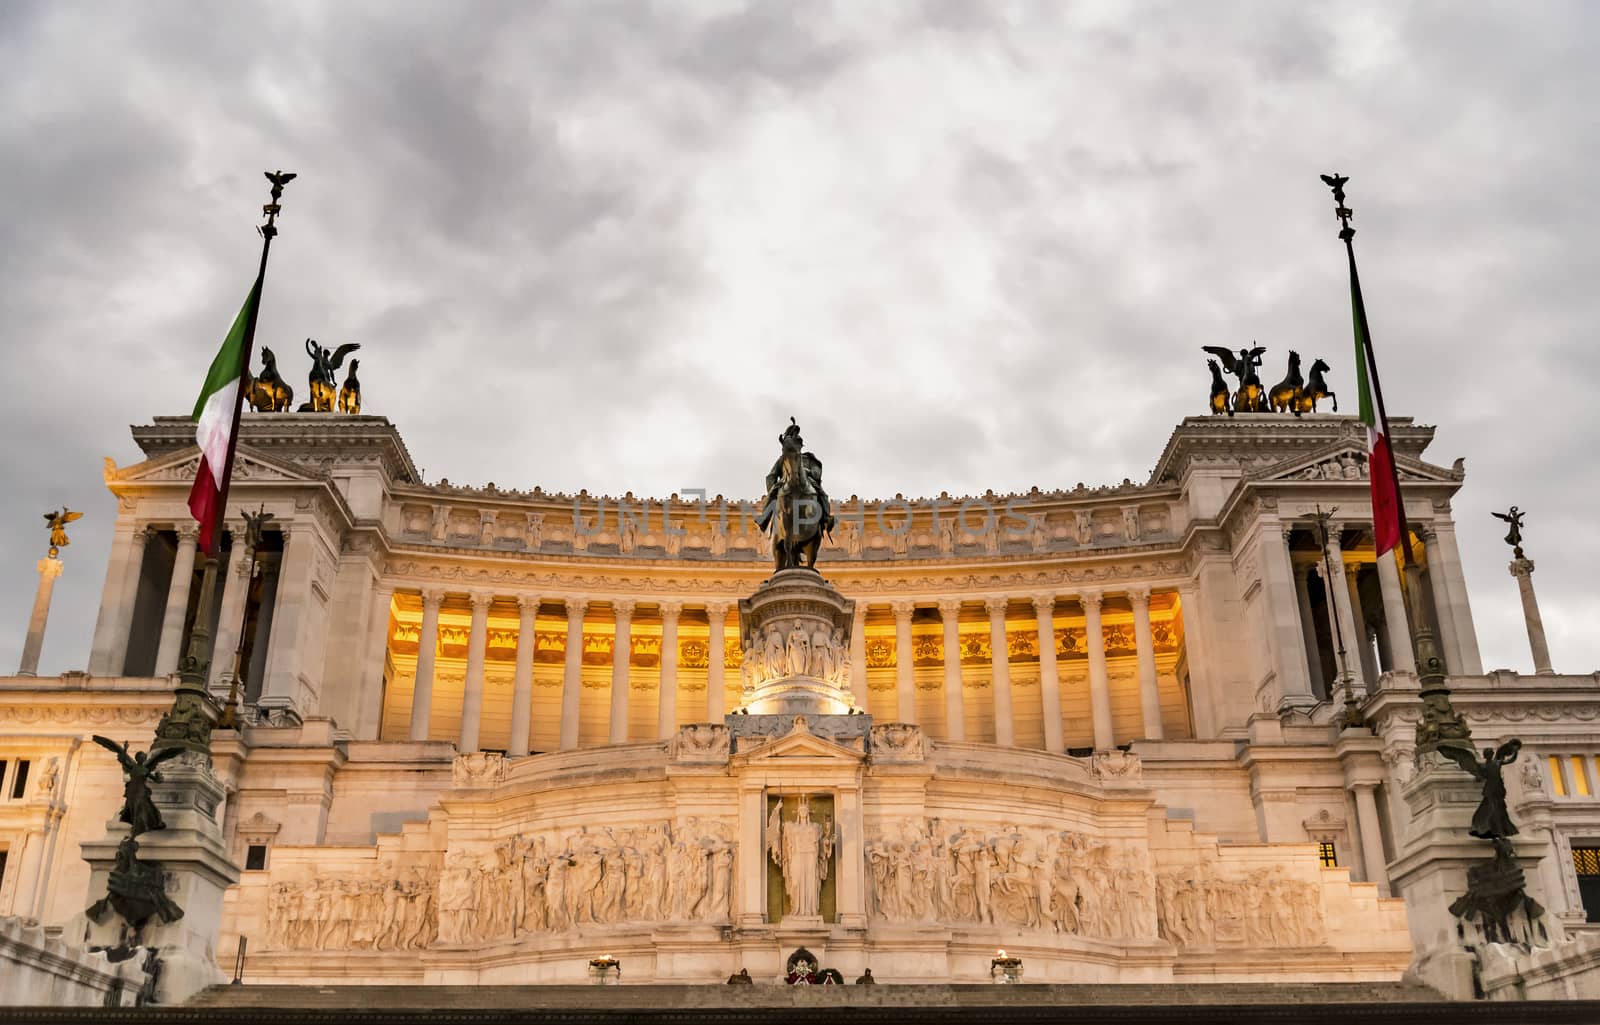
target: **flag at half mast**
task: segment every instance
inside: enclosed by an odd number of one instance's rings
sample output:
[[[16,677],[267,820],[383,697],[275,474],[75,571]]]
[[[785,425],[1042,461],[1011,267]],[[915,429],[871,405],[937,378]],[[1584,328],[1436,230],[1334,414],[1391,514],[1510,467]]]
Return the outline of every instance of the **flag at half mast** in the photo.
[[[1407,534],[1404,508],[1400,498],[1398,476],[1391,443],[1390,429],[1384,408],[1376,364],[1353,249],[1346,238],[1349,267],[1356,354],[1356,373],[1359,397],[1359,417],[1366,429],[1368,460],[1376,553],[1381,556],[1393,550]],[[1407,543],[1403,549],[1408,562],[1413,556]]]
[[[192,415],[196,423],[196,442],[202,455],[188,501],[189,509],[199,525],[198,548],[208,554],[216,556],[220,540],[219,519],[226,497],[237,441],[241,396],[251,345],[256,308],[261,294],[262,278],[259,273],[242,307],[210,367]]]

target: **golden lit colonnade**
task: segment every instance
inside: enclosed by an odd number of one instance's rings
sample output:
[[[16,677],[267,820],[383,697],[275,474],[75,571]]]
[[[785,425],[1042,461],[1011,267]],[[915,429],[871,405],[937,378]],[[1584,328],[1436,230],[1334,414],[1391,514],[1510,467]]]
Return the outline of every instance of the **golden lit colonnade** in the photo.
[[[741,643],[732,600],[691,603],[643,598],[554,597],[426,589],[385,592],[390,614],[382,618],[383,682],[381,740],[450,740],[462,751],[491,750],[519,756],[534,752],[668,739],[684,724],[720,720],[741,706]],[[852,688],[862,708],[877,720],[916,723],[935,738],[1077,754],[1107,749],[1141,739],[1184,739],[1194,735],[1179,594],[1135,586],[1117,591],[858,601],[852,640]]]

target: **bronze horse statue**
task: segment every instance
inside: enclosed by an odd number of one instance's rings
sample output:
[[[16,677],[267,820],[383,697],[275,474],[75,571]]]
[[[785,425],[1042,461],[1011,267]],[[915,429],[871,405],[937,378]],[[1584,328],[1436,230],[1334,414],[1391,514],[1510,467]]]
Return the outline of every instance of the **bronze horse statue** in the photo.
[[[1300,371],[1301,359],[1296,351],[1290,350],[1288,356],[1288,366],[1286,377],[1271,389],[1268,394],[1268,399],[1272,413],[1293,412],[1297,417],[1301,413],[1300,404],[1305,383]]]
[[[338,406],[340,412],[351,415],[359,415],[361,406],[361,394],[360,385],[356,375],[360,360],[352,359],[350,363],[349,371],[338,395]]]
[[[1237,412],[1266,412],[1270,410],[1267,401],[1266,390],[1254,369],[1261,365],[1261,355],[1265,350],[1265,346],[1239,350],[1237,354],[1223,346],[1202,346],[1203,351],[1217,357],[1224,371],[1237,377],[1238,387],[1231,406],[1227,411],[1230,416]]]
[[[798,430],[791,430],[780,436],[782,451],[777,468],[779,476],[772,508],[773,551],[775,570],[798,568],[814,569],[824,530],[821,496],[815,486],[808,462],[816,460],[804,453]]]
[[[1311,365],[1307,382],[1303,388],[1295,409],[1297,415],[1307,412],[1316,413],[1316,402],[1323,397],[1332,400],[1332,411],[1338,413],[1336,394],[1329,390],[1324,376],[1330,368],[1320,357]]]
[[[1229,389],[1217,361],[1213,359],[1207,361],[1212,375],[1209,403],[1212,415],[1231,414]]]
[[[246,370],[245,383],[245,398],[255,412],[281,412],[289,410],[293,395],[292,389],[281,377],[277,369],[275,356],[270,348],[263,346],[261,353],[263,368],[259,376],[251,377]]]

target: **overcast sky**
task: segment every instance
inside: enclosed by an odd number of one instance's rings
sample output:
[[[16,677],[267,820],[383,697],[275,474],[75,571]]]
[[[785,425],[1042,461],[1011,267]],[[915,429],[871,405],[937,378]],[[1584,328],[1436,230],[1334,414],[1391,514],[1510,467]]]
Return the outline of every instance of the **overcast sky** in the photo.
[[[1521,504],[1556,668],[1581,673],[1599,666],[1595,452],[1600,386],[1596,273],[1600,5],[1580,4],[886,3],[512,3],[32,4],[0,3],[0,438],[0,674],[16,667],[46,538],[40,513],[64,503],[87,511],[66,554],[41,670],[85,666],[115,509],[101,481],[102,456],[137,461],[127,425],[188,410],[254,272],[264,167],[299,172],[287,194],[258,331],[303,391],[303,338],[359,342],[366,411],[392,417],[428,479],[658,495],[689,487],[752,495],[792,412],[840,496],[982,492],[1144,479],[1180,416],[1205,412],[1204,344],[1269,346],[1264,378],[1280,378],[1287,348],[1328,359],[1333,387],[1354,401],[1346,271],[1321,171],[1350,173],[1364,282],[1390,411],[1439,426],[1431,460],[1468,459],[1455,513],[1486,667],[1532,668],[1500,524],[1488,510]]]

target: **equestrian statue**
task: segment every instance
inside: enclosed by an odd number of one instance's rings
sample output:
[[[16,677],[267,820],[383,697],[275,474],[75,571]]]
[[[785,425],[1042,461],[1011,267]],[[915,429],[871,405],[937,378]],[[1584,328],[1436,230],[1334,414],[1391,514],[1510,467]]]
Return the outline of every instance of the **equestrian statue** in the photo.
[[[1212,376],[1209,400],[1211,415],[1231,414],[1230,392],[1217,361],[1214,359],[1206,361]]]
[[[1317,400],[1325,398],[1332,401],[1332,411],[1338,413],[1336,394],[1328,389],[1325,377],[1330,368],[1320,357],[1312,363],[1296,409],[1296,413],[1315,413]]]
[[[252,377],[246,372],[245,383],[245,398],[255,412],[280,412],[289,411],[293,396],[293,390],[282,378],[277,369],[275,355],[269,347],[263,346],[261,352],[263,367],[260,375]]]
[[[782,453],[766,477],[766,501],[756,524],[762,531],[772,530],[775,570],[801,568],[815,570],[815,561],[824,536],[832,530],[836,521],[831,511],[831,503],[822,485],[822,463],[814,454],[805,451],[799,427],[792,416],[791,424],[779,437]]]
[[[351,343],[339,346],[335,351],[319,347],[314,339],[306,338],[305,348],[312,361],[312,368],[309,374],[310,401],[301,405],[298,412],[334,412],[338,392],[334,374],[342,365],[346,356],[360,347],[359,343]]]
[[[1261,365],[1261,355],[1265,350],[1265,346],[1239,350],[1237,355],[1230,349],[1218,346],[1202,346],[1203,350],[1219,359],[1224,371],[1238,377],[1238,387],[1231,406],[1227,411],[1230,416],[1237,412],[1270,412],[1266,391],[1255,369]]]
[[[1293,412],[1295,416],[1300,416],[1300,403],[1304,390],[1304,380],[1300,370],[1301,362],[1299,354],[1290,349],[1286,377],[1271,389],[1268,394],[1268,402],[1272,412]]]

